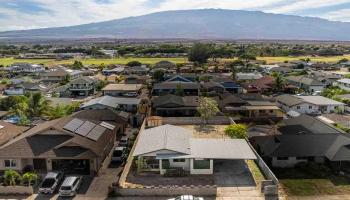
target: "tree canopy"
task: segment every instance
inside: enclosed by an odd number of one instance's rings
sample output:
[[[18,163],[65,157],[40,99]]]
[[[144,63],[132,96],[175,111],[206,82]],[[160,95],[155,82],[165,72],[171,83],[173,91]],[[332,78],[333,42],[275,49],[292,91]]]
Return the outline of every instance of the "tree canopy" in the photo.
[[[200,64],[202,64],[207,63],[208,59],[209,57],[210,59],[211,53],[210,46],[206,44],[198,43],[197,43],[193,45],[193,47],[189,50],[188,57],[189,61],[194,62]]]
[[[199,105],[198,112],[199,112],[201,117],[204,121],[206,124],[206,120],[207,120],[210,118],[215,116],[219,111],[218,105],[216,101],[212,99],[205,97],[201,97],[199,100]]]
[[[234,139],[243,139],[247,137],[247,126],[243,124],[232,124],[234,125],[229,125],[229,126],[225,128],[224,133],[225,131],[225,134]]]

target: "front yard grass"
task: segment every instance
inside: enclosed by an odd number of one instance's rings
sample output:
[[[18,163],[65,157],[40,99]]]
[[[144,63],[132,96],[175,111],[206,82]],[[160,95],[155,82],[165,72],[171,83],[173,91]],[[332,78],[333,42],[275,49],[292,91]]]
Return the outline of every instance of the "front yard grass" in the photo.
[[[300,196],[323,195],[331,195],[346,194],[350,194],[350,179],[346,177],[337,175],[332,172],[329,168],[326,167],[308,166],[291,169],[275,169],[273,170],[280,182],[281,186],[287,195],[288,196]]]

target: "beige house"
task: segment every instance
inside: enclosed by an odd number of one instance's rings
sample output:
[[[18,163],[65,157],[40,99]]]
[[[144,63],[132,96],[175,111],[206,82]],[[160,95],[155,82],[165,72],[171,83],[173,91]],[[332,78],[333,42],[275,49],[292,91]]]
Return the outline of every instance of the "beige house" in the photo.
[[[93,174],[97,173],[105,159],[113,147],[116,137],[120,137],[124,129],[126,121],[118,116],[118,114],[110,110],[94,110],[92,115],[91,111],[81,111],[73,114],[73,115],[42,123],[32,128],[20,135],[9,141],[0,147],[0,170],[12,169],[21,171],[25,168],[31,168],[39,172],[45,172],[55,170],[63,171],[67,174]]]

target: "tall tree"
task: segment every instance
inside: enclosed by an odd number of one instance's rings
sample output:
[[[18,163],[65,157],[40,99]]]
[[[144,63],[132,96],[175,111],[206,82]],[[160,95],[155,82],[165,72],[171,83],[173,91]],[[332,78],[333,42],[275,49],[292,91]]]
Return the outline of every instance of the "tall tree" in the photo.
[[[273,75],[274,79],[273,88],[275,92],[282,92],[284,88],[285,84],[285,82],[281,74],[279,73],[274,73]]]
[[[200,64],[202,64],[207,63],[209,56],[210,58],[211,53],[210,46],[206,44],[198,43],[197,43],[193,45],[193,47],[189,50],[188,57],[189,61],[194,62]]]
[[[209,119],[215,116],[219,111],[218,105],[216,101],[212,99],[205,97],[201,97],[199,100],[199,104],[198,111],[201,117],[204,122],[204,124],[206,124],[208,119]]]
[[[156,83],[163,81],[164,79],[164,72],[161,70],[156,70],[153,74],[153,78],[155,82],[158,82]]]

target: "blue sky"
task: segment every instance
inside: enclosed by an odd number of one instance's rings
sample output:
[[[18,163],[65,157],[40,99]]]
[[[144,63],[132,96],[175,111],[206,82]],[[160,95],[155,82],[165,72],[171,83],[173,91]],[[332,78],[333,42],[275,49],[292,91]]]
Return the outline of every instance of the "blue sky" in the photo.
[[[350,22],[350,0],[0,0],[0,31],[37,28],[76,25],[86,23],[96,22],[132,16],[136,16],[160,11],[188,9],[213,8],[217,8],[243,10],[257,10],[271,13],[290,14],[304,16],[308,16],[319,17],[331,20]]]

